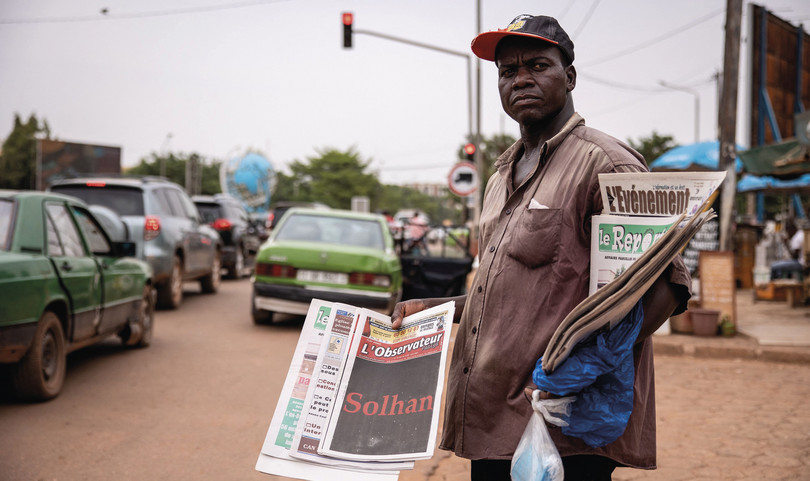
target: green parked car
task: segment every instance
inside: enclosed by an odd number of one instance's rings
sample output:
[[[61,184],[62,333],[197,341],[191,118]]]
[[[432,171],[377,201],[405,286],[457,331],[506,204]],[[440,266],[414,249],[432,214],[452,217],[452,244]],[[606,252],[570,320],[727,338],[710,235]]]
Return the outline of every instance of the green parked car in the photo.
[[[112,242],[104,227],[83,202],[73,197],[44,192],[0,190],[0,364],[9,364],[11,389],[20,399],[40,401],[58,396],[65,378],[66,354],[117,334],[126,346],[143,347],[150,345],[153,331],[155,297],[150,266],[134,257],[134,244],[127,242]]]
[[[305,315],[313,298],[373,309],[389,315],[402,295],[402,270],[386,220],[382,215],[338,210],[291,208],[284,214],[266,242],[261,247],[256,260],[251,311],[255,324],[271,323],[274,312]]]

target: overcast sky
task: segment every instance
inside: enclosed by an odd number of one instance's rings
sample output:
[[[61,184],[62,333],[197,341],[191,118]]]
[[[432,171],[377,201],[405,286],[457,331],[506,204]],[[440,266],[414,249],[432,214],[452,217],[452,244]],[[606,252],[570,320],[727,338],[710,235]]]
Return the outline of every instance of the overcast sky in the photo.
[[[280,171],[294,160],[304,160],[327,148],[355,149],[385,183],[444,182],[469,131],[468,62],[462,57],[367,35],[355,34],[353,49],[342,48],[342,11],[354,12],[355,28],[403,38],[466,54],[476,31],[476,2],[471,0],[137,0],[0,0],[0,140],[12,132],[14,113],[48,120],[53,136],[64,141],[120,146],[124,168],[155,152],[198,153],[209,159],[226,160],[251,149],[263,152]],[[649,136],[654,130],[684,145],[695,141],[695,98],[699,99],[699,141],[717,139],[717,75],[723,64],[725,0],[593,0],[555,1],[481,0],[481,30],[503,28],[519,13],[555,15],[574,41],[578,76],[573,102],[588,124],[623,140]],[[496,72],[493,63],[481,61],[481,132],[485,137],[502,132],[518,137],[517,125],[502,113],[496,87]],[[806,0],[769,0],[757,3],[795,25],[810,22],[810,3]],[[744,125],[748,101],[740,99],[740,125]],[[744,1],[743,36],[747,34],[749,3]],[[694,94],[661,86],[661,82],[691,90]],[[469,62],[474,83],[476,61]],[[739,72],[746,75],[745,58]],[[738,144],[748,145],[738,134]]]

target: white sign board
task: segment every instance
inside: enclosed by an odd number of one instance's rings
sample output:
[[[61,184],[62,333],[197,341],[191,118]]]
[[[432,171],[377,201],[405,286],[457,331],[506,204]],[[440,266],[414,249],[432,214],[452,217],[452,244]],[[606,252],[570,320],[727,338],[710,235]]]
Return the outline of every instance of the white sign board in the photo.
[[[474,163],[464,161],[456,164],[452,167],[448,176],[448,185],[450,190],[455,194],[462,197],[468,196],[474,193],[478,185],[478,175]]]

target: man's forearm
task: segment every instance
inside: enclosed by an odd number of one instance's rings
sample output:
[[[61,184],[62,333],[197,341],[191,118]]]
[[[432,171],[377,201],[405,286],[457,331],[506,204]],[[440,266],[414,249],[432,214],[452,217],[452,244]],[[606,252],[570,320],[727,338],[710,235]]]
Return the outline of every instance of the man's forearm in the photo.
[[[678,294],[673,286],[668,280],[666,275],[661,275],[642,298],[644,313],[644,320],[639,334],[637,340],[639,342],[645,339],[654,333],[676,309],[679,303]]]

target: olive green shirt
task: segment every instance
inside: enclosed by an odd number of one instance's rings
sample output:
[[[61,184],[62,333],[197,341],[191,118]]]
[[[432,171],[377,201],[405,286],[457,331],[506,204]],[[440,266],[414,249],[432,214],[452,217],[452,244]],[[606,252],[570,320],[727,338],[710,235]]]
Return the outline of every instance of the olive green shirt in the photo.
[[[531,375],[557,326],[574,307],[588,295],[590,257],[591,217],[603,211],[597,174],[611,172],[640,172],[648,170],[641,156],[625,144],[597,130],[585,126],[583,118],[575,113],[558,134],[544,144],[539,164],[520,186],[511,186],[513,165],[524,151],[519,140],[496,161],[497,172],[487,182],[480,222],[479,267],[468,294],[454,345],[448,381],[445,416],[440,447],[470,459],[511,459],[532,410],[522,390],[533,385]],[[655,468],[655,413],[652,342],[649,338],[637,344],[634,353],[635,366],[634,408],[623,436],[601,449],[590,448],[580,439],[563,436],[558,428],[549,428],[561,456],[600,453],[625,465],[646,468]],[[679,256],[664,274],[682,295],[678,311],[685,310],[691,283],[688,271]],[[533,209],[527,208],[534,198]]]

